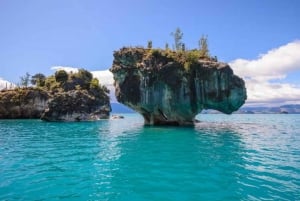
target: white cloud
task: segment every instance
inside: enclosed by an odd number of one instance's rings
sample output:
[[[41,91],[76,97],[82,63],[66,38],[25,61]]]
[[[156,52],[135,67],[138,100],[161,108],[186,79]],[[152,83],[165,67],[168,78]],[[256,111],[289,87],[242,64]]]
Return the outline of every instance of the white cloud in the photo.
[[[114,83],[113,74],[108,70],[105,70],[101,71],[92,71],[93,76],[99,80],[100,84],[105,85],[110,91],[110,96],[111,102],[117,102],[115,95],[115,89],[113,83]]]
[[[80,68],[74,67],[60,66],[55,66],[51,67],[51,70],[55,70],[56,71],[60,70],[64,70],[69,73],[69,72],[73,72],[74,73],[78,72],[78,69]]]
[[[229,63],[232,68],[237,75],[241,76],[245,80],[247,89],[247,93],[248,99],[246,103],[250,105],[261,104],[272,105],[276,104],[279,105],[289,103],[300,103],[300,86],[294,85],[288,83],[284,83],[284,79],[289,73],[296,72],[300,72],[300,41],[295,41],[274,49],[273,49],[262,55],[257,59],[253,60],[237,59]]]
[[[113,75],[109,70],[106,70],[102,71],[92,71],[93,76],[99,80],[101,84],[108,86],[113,85],[114,82]]]
[[[10,82],[5,80],[2,78],[0,78],[0,90],[5,89],[9,89],[17,87],[16,86],[16,85]]]

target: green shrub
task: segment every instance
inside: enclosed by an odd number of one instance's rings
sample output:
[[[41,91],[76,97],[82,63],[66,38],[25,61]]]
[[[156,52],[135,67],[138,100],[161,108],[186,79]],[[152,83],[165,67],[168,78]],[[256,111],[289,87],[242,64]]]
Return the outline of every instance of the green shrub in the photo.
[[[74,74],[74,77],[72,81],[75,82],[80,85],[82,89],[86,89],[89,90],[90,86],[90,82],[92,81],[93,77],[92,73],[91,73],[88,71],[84,69],[79,69],[78,73]]]
[[[194,63],[198,61],[200,56],[200,52],[196,50],[192,50],[187,52],[186,53],[186,60],[189,62]]]
[[[47,77],[45,80],[45,85],[44,87],[48,90],[52,90],[56,89],[60,87],[60,85],[56,80],[55,76],[52,75],[52,76]]]
[[[45,85],[45,81],[46,77],[44,74],[38,73],[34,75],[31,77],[31,83],[32,85],[36,85],[38,87],[43,87]]]
[[[161,50],[157,49],[152,49],[151,51],[151,55],[156,58],[160,57],[162,54],[161,55]]]
[[[99,84],[99,80],[97,78],[93,78],[90,83],[90,89],[98,89],[100,87]]]
[[[190,70],[191,62],[186,61],[184,64],[184,68],[187,72],[188,71]]]
[[[55,72],[55,78],[56,82],[63,83],[65,83],[68,79],[68,73],[64,70],[59,70]]]
[[[81,79],[86,83],[90,83],[93,78],[92,72],[91,74],[89,71],[88,71],[84,69],[79,69],[78,74],[77,72],[77,77]]]

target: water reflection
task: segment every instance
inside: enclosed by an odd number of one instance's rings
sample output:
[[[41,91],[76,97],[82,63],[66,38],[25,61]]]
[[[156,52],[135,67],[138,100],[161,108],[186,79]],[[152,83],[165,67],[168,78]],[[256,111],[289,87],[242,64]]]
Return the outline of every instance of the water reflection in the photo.
[[[99,198],[130,200],[146,200],[150,198],[154,200],[193,200],[197,199],[212,200],[248,200],[275,199],[279,197],[284,200],[292,198],[295,194],[299,179],[299,157],[292,157],[287,144],[291,139],[280,136],[276,130],[281,130],[283,126],[262,122],[256,122],[248,119],[244,122],[235,121],[231,122],[219,120],[213,121],[204,121],[198,124],[193,128],[167,127],[144,127],[142,119],[137,120],[133,118],[128,121],[109,121],[106,126],[102,126],[98,136],[100,149],[95,165],[98,171],[97,176],[98,183],[97,192],[103,191],[107,193],[94,195]]]
[[[168,127],[144,127],[142,117],[134,116],[126,116],[124,120],[71,123],[44,123],[33,120],[9,122],[0,122],[0,141],[1,147],[0,162],[0,200],[15,199],[15,200],[54,199],[60,198],[71,199],[75,197],[81,200],[292,200],[299,197],[300,179],[300,116],[287,115],[281,116],[240,115],[225,116],[219,115],[205,116],[201,122],[192,128]]]
[[[248,200],[257,199],[273,199],[290,200],[300,195],[296,189],[299,188],[300,174],[299,175],[300,159],[299,154],[294,154],[299,151],[299,136],[297,137],[299,129],[293,131],[289,131],[289,127],[296,127],[293,123],[296,119],[290,120],[293,118],[286,120],[272,116],[260,116],[251,115],[246,121],[244,117],[237,121],[230,121],[219,118],[208,122],[202,122],[196,127],[200,130],[209,133],[218,133],[218,130],[223,130],[219,133],[221,134],[230,130],[238,135],[228,135],[235,139],[228,139],[234,143],[238,138],[240,147],[239,153],[241,160],[240,167],[236,170],[239,175],[238,180],[240,195],[247,193],[249,194],[242,199]]]
[[[228,191],[230,196],[238,197],[235,188],[238,183],[239,177],[236,170],[244,165],[243,158],[240,153],[243,153],[239,135],[230,128],[223,129],[222,127],[206,127],[211,130],[205,130],[205,127],[186,128],[172,127],[143,127],[143,121],[137,123],[133,118],[133,124],[129,124],[128,121],[118,122],[111,121],[102,126],[98,136],[100,150],[98,154],[98,158],[94,164],[97,169],[98,191],[105,191],[107,194],[101,194],[93,195],[99,198],[109,198],[129,200],[135,199],[142,200],[146,200],[151,197],[154,200],[180,200],[185,199],[181,196],[187,196],[187,199],[193,199],[193,197],[202,197],[206,199],[215,198],[218,191],[222,196]]]
[[[114,120],[102,122],[97,131],[98,144],[99,150],[93,164],[96,171],[94,175],[95,184],[95,188],[90,197],[98,199],[114,199],[119,193],[118,189],[114,188],[114,181],[117,176],[118,172],[122,171],[122,167],[118,162],[122,156],[122,155],[126,154],[126,144],[130,142],[130,141],[134,141],[137,135],[142,132],[143,126],[143,120],[134,116],[127,116],[125,121],[121,119]],[[127,122],[131,122],[130,124]]]
[[[134,136],[142,132],[141,129],[143,129],[143,124],[136,118],[132,118],[137,123],[131,122],[134,124],[128,124],[128,122],[131,118],[127,117],[127,121],[122,120],[124,119],[107,121],[105,123],[101,125],[98,132],[99,146],[101,151],[99,152],[98,156],[102,161],[107,162],[118,160],[122,154],[121,145],[124,142],[122,141],[133,140]]]

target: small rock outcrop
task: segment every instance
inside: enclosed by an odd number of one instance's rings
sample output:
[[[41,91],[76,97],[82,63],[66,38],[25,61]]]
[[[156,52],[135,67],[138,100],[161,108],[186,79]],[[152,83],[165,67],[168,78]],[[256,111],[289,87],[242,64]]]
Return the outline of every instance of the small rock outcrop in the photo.
[[[20,118],[24,119],[29,118],[40,118],[45,121],[86,121],[102,119],[108,119],[111,110],[109,97],[108,95],[109,91],[105,86],[101,86],[96,78],[93,78],[92,74],[86,70],[80,69],[78,73],[68,73],[61,70],[43,80],[42,85],[35,87],[30,87],[18,88],[11,90],[4,90],[0,92],[0,119],[9,119]]]
[[[228,64],[219,62],[215,60],[206,58],[198,58],[197,51],[181,52],[176,52],[169,50],[134,48],[124,48],[114,52],[114,59],[113,64],[110,70],[113,74],[115,82],[115,92],[117,100],[140,113],[144,118],[146,125],[192,125],[195,120],[195,116],[204,109],[214,109],[224,113],[229,114],[239,109],[244,103],[247,98],[245,84],[243,80],[234,74],[232,70]]]
[[[48,92],[44,90],[36,88],[20,88],[13,90],[4,90],[0,92],[0,119],[31,118],[40,118],[46,107],[49,96]]]

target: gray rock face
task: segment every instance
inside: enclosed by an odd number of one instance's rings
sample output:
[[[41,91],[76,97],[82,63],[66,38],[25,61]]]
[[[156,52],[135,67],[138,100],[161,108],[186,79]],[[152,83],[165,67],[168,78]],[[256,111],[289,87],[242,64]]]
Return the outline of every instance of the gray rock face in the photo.
[[[87,121],[103,119],[109,119],[110,108],[109,99],[105,101],[92,95],[86,90],[82,90],[78,91],[74,90],[72,91],[64,92],[56,95],[51,99],[49,101],[46,109],[44,113],[42,114],[41,119],[47,121]]]
[[[0,92],[0,119],[14,119],[19,118],[23,119],[34,118],[40,118],[46,121],[88,121],[102,119],[108,119],[111,110],[108,95],[99,93],[102,91],[73,90],[65,92],[58,92],[53,94],[44,90],[36,88],[19,88],[21,89],[9,90]]]
[[[228,64],[207,60],[198,60],[190,65],[187,70],[183,64],[169,57],[162,55],[149,54],[149,50],[141,48],[124,48],[115,52],[113,64],[110,70],[114,76],[117,100],[138,112],[144,117],[145,125],[190,125],[194,123],[195,116],[204,109],[214,109],[229,114],[239,109],[244,103],[247,98],[245,84],[243,80],[235,75]]]
[[[2,91],[0,93],[0,119],[31,118],[39,118],[45,109],[47,105],[47,103],[49,96],[47,92],[39,89],[28,88],[26,89],[22,89]]]

